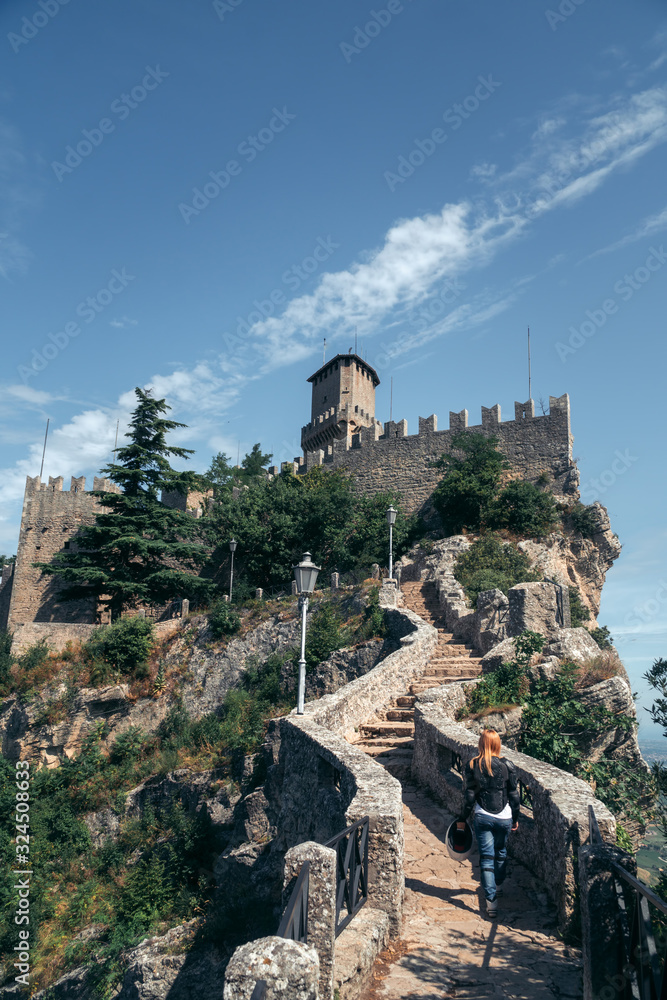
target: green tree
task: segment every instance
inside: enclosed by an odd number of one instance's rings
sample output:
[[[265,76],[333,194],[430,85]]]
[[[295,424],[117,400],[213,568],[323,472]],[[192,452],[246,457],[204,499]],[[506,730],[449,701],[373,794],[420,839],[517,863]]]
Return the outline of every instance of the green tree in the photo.
[[[433,503],[441,519],[446,534],[460,533],[464,528],[473,531],[478,530],[485,522],[489,508],[497,493],[503,472],[510,465],[497,448],[497,438],[489,438],[481,434],[462,432],[452,438],[452,450],[463,454],[445,454],[433,465],[446,473],[433,494]]]
[[[582,626],[584,622],[590,620],[591,614],[590,610],[583,602],[580,591],[576,587],[570,586],[568,588],[571,620],[571,627],[576,628]]]
[[[244,482],[253,482],[257,477],[262,476],[272,457],[272,453],[262,454],[260,443],[255,443],[250,453],[245,455],[241,463],[241,477]]]
[[[214,583],[193,574],[205,563],[208,554],[200,539],[200,523],[189,514],[164,505],[159,498],[161,490],[185,493],[201,481],[194,473],[177,472],[169,465],[169,457],[187,458],[192,451],[167,445],[168,431],[185,426],[162,416],[170,409],[164,399],[154,399],[150,392],[136,388],[137,403],[127,436],[131,442],[117,452],[117,464],[110,465],[102,471],[122,489],[120,493],[96,492],[101,507],[93,525],[82,528],[76,538],[76,547],[56,554],[51,563],[36,564],[44,573],[58,575],[69,584],[62,597],[73,599],[89,598],[110,609],[113,619],[138,602],[160,605],[181,595],[188,596],[193,603],[201,602],[214,588]]]
[[[235,471],[230,465],[231,457],[220,451],[218,454],[212,457],[210,467],[203,476],[213,487],[216,498],[222,493],[229,492],[233,486]]]
[[[559,513],[556,502],[550,491],[543,491],[530,482],[516,480],[508,484],[488,506],[486,521],[487,526],[493,528],[505,528],[516,534],[531,537],[542,537],[553,529],[558,520]]]

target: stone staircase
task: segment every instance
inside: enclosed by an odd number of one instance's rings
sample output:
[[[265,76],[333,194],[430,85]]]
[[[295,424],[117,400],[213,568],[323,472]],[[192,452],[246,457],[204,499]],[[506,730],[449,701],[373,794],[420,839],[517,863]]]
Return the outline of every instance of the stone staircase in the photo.
[[[405,582],[401,589],[405,606],[438,629],[438,643],[424,673],[411,684],[409,690],[370,720],[360,726],[358,735],[354,742],[357,747],[376,759],[392,774],[400,780],[410,777],[414,730],[414,705],[419,692],[450,682],[476,678],[481,672],[480,657],[467,645],[454,642],[452,634],[445,630],[434,582]]]

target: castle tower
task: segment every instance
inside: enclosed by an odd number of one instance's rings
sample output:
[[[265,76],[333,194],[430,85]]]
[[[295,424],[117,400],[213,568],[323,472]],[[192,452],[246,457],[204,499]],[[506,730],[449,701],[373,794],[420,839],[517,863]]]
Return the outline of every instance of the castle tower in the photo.
[[[304,453],[324,449],[336,439],[346,439],[349,448],[354,434],[364,427],[378,426],[381,434],[382,426],[375,418],[375,388],[381,383],[374,369],[357,354],[338,354],[307,379],[312,385],[311,422],[301,429],[301,442]]]

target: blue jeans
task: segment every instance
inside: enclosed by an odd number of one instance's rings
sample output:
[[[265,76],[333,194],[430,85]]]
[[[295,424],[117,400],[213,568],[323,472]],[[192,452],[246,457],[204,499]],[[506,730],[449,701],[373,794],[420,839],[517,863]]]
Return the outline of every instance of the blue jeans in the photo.
[[[487,901],[492,902],[496,899],[496,888],[504,882],[506,874],[507,843],[513,820],[495,818],[491,816],[475,813],[473,817],[473,825],[480,853],[481,882]]]

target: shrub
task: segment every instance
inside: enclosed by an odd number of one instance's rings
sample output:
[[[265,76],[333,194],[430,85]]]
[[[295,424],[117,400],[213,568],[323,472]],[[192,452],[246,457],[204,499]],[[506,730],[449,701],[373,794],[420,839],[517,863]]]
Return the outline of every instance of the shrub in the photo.
[[[10,671],[13,661],[11,654],[12,638],[12,634],[4,630],[0,630],[0,685],[6,684],[10,679]]]
[[[313,614],[308,628],[306,640],[306,666],[307,672],[311,672],[334,651],[347,645],[350,640],[350,634],[338,614],[332,602],[327,601],[321,603]]]
[[[542,575],[532,568],[528,557],[511,544],[504,544],[496,533],[487,533],[474,542],[472,546],[457,559],[454,568],[454,574],[474,606],[476,602],[478,594],[486,590],[497,588],[506,593],[513,586],[519,583],[539,581]]]
[[[541,651],[545,641],[544,637],[527,629],[515,639],[515,656],[513,660],[503,664],[496,670],[486,676],[473,688],[466,691],[466,704],[464,709],[460,711],[459,717],[474,714],[484,714],[487,709],[501,709],[520,704],[525,701],[529,688],[526,670],[533,653]]]
[[[570,586],[568,588],[570,608],[571,624],[572,628],[580,627],[584,622],[590,620],[591,614],[589,608],[583,603],[580,592],[576,587]]]
[[[110,759],[115,763],[123,763],[136,760],[139,756],[145,743],[146,739],[143,729],[139,726],[132,725],[116,738],[111,748]]]
[[[230,603],[225,601],[219,600],[214,605],[209,613],[208,618],[209,627],[214,638],[218,639],[238,632],[240,625],[240,618],[238,613]]]
[[[600,655],[596,656],[582,664],[577,664],[575,684],[577,689],[581,689],[622,674],[622,665],[615,651],[609,649],[601,651]]]
[[[530,482],[520,481],[512,481],[490,505],[486,521],[489,528],[505,528],[516,534],[531,537],[542,537],[553,529],[558,519],[558,509],[553,495],[548,491],[543,491]]]
[[[21,671],[30,672],[34,671],[45,663],[48,657],[49,653],[48,647],[45,639],[42,639],[27,649],[16,661]]]
[[[601,650],[607,650],[612,648],[613,644],[613,639],[607,626],[602,626],[591,630],[590,629],[590,634]]]
[[[570,523],[573,529],[584,537],[592,539],[599,530],[599,516],[597,510],[594,506],[587,506],[579,502],[574,507],[569,510],[568,515]]]
[[[101,656],[109,665],[124,674],[145,677],[148,673],[146,662],[154,642],[154,631],[152,623],[144,618],[137,616],[129,618],[122,618],[96,631],[87,644],[88,650],[94,659]]]
[[[366,606],[364,612],[364,620],[355,638],[362,639],[385,638],[387,634],[386,618],[384,609],[380,607],[379,600],[379,587],[372,587],[369,592]]]

